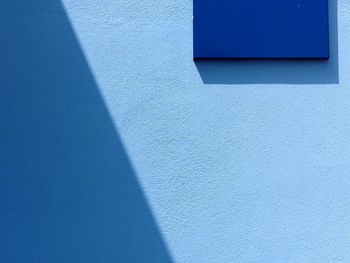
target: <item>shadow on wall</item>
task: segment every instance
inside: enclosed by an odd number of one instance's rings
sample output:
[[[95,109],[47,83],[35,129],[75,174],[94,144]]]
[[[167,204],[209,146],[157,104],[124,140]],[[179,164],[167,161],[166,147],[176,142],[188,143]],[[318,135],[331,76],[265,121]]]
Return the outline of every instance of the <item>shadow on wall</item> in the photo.
[[[79,45],[59,0],[24,1],[20,0],[1,0],[0,7],[1,32],[0,37],[0,116],[1,120],[0,137],[0,262],[172,262],[169,254],[119,139]]]
[[[338,54],[338,37],[337,14],[337,0],[329,0],[330,37],[330,60],[196,60],[195,63],[204,84],[335,84],[339,83]]]

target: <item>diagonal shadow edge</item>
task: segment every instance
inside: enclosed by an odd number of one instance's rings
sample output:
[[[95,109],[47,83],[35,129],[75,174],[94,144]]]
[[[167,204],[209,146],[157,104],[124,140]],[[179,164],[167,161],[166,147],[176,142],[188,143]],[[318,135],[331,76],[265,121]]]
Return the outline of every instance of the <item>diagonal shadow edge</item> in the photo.
[[[0,54],[2,58],[0,64],[0,80],[1,86],[0,97],[2,126],[0,130],[0,208],[2,212],[0,218],[0,262],[173,262],[144,195],[96,84],[61,2],[57,0],[35,1],[3,0],[0,4],[0,20],[3,27],[0,37]]]

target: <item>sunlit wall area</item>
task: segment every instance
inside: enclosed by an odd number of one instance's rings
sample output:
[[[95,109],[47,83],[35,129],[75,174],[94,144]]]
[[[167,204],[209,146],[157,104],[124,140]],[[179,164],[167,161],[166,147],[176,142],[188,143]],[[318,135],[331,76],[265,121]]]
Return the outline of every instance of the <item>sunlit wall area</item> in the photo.
[[[268,263],[294,262],[299,263],[350,262],[350,138],[350,3],[346,0],[329,0],[330,32],[330,60],[235,60],[193,61],[193,1],[91,0],[53,0],[37,1],[1,0],[0,5],[0,63],[0,209],[0,262],[95,262]]]

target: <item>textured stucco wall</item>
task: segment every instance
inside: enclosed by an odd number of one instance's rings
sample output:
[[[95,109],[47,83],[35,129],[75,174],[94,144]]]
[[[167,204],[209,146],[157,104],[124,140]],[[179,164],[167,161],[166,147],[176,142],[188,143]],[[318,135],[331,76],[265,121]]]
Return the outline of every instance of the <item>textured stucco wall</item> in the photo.
[[[331,35],[332,52],[330,62],[214,62],[195,65],[192,59],[192,1],[94,0],[81,1],[62,0],[65,10],[97,85],[115,129],[119,134],[123,146],[169,254],[174,262],[192,263],[196,262],[279,263],[283,262],[310,263],[350,262],[350,10],[349,0],[329,0],[333,14]],[[97,158],[103,149],[96,149]],[[47,11],[35,10],[39,15]]]
[[[298,64],[304,71],[276,85],[265,83],[259,75],[290,74],[288,66],[286,72],[277,71],[273,66],[261,66],[255,76],[249,74],[250,68],[238,65],[231,70],[226,68],[226,75],[244,75],[248,84],[257,79],[256,84],[244,85],[244,77],[234,86],[234,79],[227,85],[204,84],[192,59],[192,1],[87,1],[83,7],[79,1],[65,1],[67,11],[96,78],[110,113],[117,127],[166,241],[176,262],[350,262],[350,71],[350,3],[345,0],[338,1],[337,15],[338,23],[339,84],[323,84],[322,79],[327,72],[318,72],[317,68],[310,73],[302,61]],[[311,74],[316,83],[302,83],[307,74]],[[220,75],[216,78],[220,84]]]

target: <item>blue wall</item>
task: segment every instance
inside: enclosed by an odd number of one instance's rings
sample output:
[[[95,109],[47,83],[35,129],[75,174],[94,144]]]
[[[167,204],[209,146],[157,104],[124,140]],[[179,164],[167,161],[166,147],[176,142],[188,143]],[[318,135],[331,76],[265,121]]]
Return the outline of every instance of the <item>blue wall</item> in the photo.
[[[331,26],[331,58],[328,62],[312,61],[218,61],[194,63],[192,59],[192,1],[92,0],[83,1],[71,0],[1,0],[0,5],[0,121],[0,262],[168,262],[277,263],[284,262],[307,263],[350,262],[350,36],[350,3],[345,0],[330,0]]]

